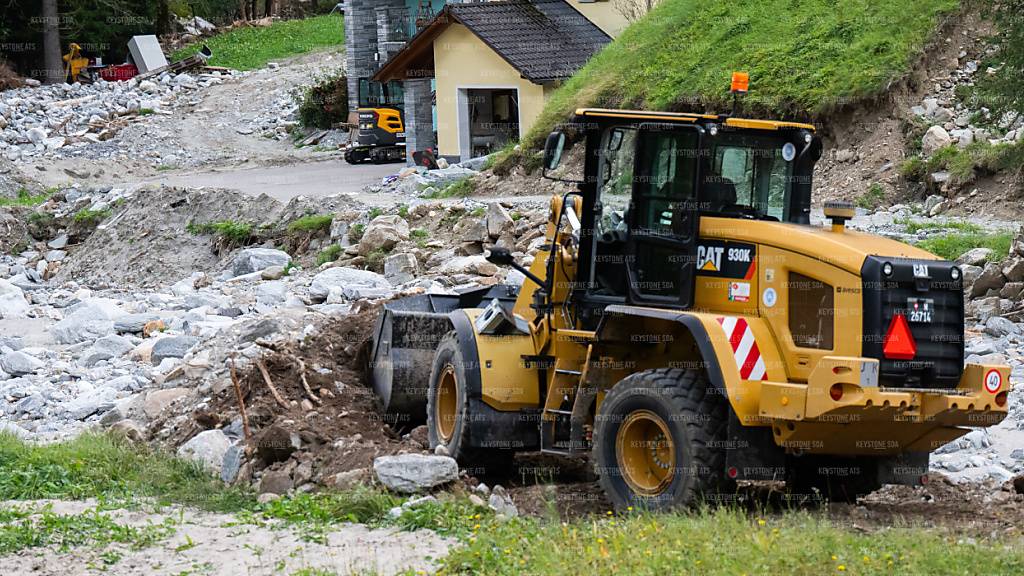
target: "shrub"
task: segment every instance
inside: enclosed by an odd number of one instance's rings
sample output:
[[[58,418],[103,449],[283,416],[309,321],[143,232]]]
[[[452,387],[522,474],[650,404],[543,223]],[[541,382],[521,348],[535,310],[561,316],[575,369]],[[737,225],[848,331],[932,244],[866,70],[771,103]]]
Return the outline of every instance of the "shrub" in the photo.
[[[347,121],[349,113],[347,77],[341,73],[321,78],[314,84],[303,91],[298,108],[298,117],[301,125],[308,128],[327,129],[331,128],[334,124]]]
[[[94,227],[111,215],[111,210],[108,208],[96,210],[83,209],[76,213],[73,218],[74,222],[87,226]]]
[[[329,230],[334,217],[333,213],[329,214],[306,216],[293,221],[288,226],[288,231],[294,233],[314,233]]]
[[[195,235],[208,234],[216,236],[224,243],[230,245],[243,245],[248,244],[254,235],[254,226],[249,223],[233,221],[234,220],[225,220],[201,224],[191,223],[185,228],[188,232]]]
[[[883,187],[877,183],[873,183],[864,194],[861,195],[856,201],[857,206],[866,209],[872,210],[877,208],[885,201],[885,192]]]
[[[318,254],[316,262],[317,266],[320,266],[326,263],[335,261],[340,257],[342,250],[341,246],[337,244],[332,244],[323,250]]]

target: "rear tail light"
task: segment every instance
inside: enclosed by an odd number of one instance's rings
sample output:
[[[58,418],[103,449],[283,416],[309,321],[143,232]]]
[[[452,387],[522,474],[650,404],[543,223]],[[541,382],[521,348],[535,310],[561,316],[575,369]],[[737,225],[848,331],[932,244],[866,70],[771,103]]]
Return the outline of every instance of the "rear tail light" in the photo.
[[[883,352],[886,358],[890,359],[909,360],[914,358],[917,352],[916,343],[912,334],[908,323],[905,317],[902,313],[897,313],[893,317],[884,339],[883,348]]]

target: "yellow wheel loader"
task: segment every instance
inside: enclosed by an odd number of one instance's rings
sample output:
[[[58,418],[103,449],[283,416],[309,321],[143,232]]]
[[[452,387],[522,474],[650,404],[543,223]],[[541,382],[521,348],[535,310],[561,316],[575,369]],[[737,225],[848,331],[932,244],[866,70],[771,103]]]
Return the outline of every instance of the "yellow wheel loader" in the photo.
[[[455,295],[421,295],[389,302],[378,324],[372,352],[372,383],[395,422],[409,427],[426,420],[431,446],[443,445],[470,473],[506,472],[518,451],[588,456],[615,507],[670,508],[730,495],[737,480],[785,480],[795,493],[847,500],[886,484],[924,482],[930,452],[975,428],[993,425],[1006,417],[1010,369],[1002,365],[964,365],[963,273],[953,264],[913,246],[845,229],[854,209],[847,203],[825,204],[826,226],[810,224],[812,176],[823,147],[813,125],[710,115],[582,108],[546,141],[543,160],[545,176],[574,181],[576,190],[552,199],[545,245],[526,269],[503,247],[490,248],[489,261],[518,269],[525,278],[520,287],[501,285]],[[582,173],[568,179],[568,168],[582,164]]]

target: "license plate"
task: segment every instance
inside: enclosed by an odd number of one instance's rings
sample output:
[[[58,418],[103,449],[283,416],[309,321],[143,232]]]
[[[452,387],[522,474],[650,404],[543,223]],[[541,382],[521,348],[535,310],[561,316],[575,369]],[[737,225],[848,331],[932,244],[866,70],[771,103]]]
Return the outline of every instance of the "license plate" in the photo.
[[[907,318],[910,323],[931,323],[932,319],[933,307],[933,299],[908,298],[907,303]]]

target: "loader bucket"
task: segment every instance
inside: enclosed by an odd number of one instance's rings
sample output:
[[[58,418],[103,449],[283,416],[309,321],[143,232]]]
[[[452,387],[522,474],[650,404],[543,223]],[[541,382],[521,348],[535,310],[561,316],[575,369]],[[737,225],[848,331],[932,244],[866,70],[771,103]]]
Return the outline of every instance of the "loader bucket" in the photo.
[[[510,305],[514,303],[518,288],[500,285],[473,290],[456,295],[421,294],[387,302],[375,328],[371,348],[369,372],[374,391],[382,402],[392,428],[408,430],[425,422],[427,397],[431,367],[437,346],[446,334],[454,328],[448,315],[454,310],[484,306],[494,298]]]

